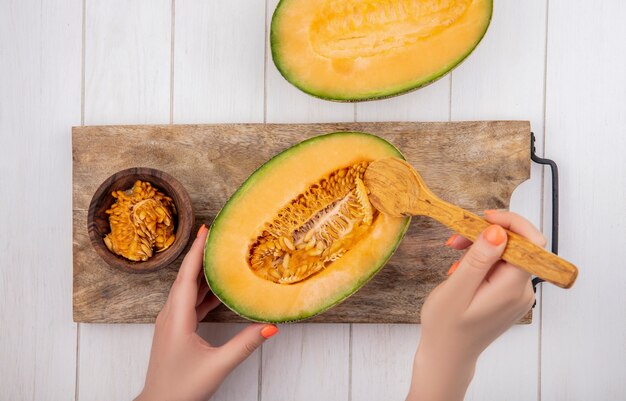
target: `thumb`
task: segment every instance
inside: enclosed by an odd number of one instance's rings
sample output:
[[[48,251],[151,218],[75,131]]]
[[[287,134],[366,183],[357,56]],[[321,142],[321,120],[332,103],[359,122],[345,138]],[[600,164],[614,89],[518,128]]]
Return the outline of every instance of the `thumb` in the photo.
[[[500,225],[492,225],[483,231],[461,260],[455,272],[448,280],[449,286],[455,289],[453,291],[459,299],[469,303],[477,290],[494,264],[500,260],[506,246],[507,240],[507,233]]]
[[[278,329],[275,325],[269,324],[251,324],[236,335],[229,341],[220,348],[223,360],[226,364],[229,370],[232,370],[247,358],[267,339],[278,333]]]

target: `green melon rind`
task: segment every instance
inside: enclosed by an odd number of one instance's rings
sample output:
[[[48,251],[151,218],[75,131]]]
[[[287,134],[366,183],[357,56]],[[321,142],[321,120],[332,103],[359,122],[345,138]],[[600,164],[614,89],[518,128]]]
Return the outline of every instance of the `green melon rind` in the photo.
[[[273,62],[280,73],[287,81],[303,92],[315,97],[326,100],[340,102],[358,102],[384,99],[408,93],[432,84],[454,70],[457,67],[473,52],[482,40],[487,31],[491,21],[493,13],[493,0],[490,0],[489,14],[487,22],[482,33],[477,40],[469,49],[465,54],[451,64],[444,67],[439,71],[418,80],[396,88],[392,88],[383,92],[373,92],[368,94],[352,97],[339,94],[326,93],[314,90],[299,82],[296,78],[291,76],[287,70],[282,66],[280,57],[278,54],[278,49],[280,42],[275,32],[275,25],[279,19],[281,7],[283,3],[287,3],[291,0],[280,0],[273,14],[271,23],[270,34],[270,45]]]
[[[306,319],[322,313],[338,304],[356,292],[382,269],[398,247],[408,228],[411,218],[405,218],[404,227],[396,238],[395,245],[383,259],[372,263],[379,265],[369,275],[358,280],[352,289],[339,294],[321,309],[307,312],[300,315],[288,316],[277,319],[268,319],[246,310],[245,306],[238,305],[236,300],[230,299],[218,282],[211,277],[212,266],[210,255],[213,251],[213,244],[212,239],[219,233],[221,222],[228,214],[230,207],[240,198],[245,195],[248,189],[256,180],[271,172],[274,166],[278,166],[282,159],[292,156],[293,152],[321,141],[339,136],[350,135],[362,135],[375,138],[388,147],[392,149],[397,157],[405,159],[401,152],[392,144],[382,138],[372,134],[361,132],[352,131],[350,132],[336,132],[313,137],[299,143],[278,154],[254,171],[231,197],[216,216],[212,224],[205,244],[203,261],[205,278],[213,294],[225,305],[235,313],[251,321],[270,323],[284,323]]]

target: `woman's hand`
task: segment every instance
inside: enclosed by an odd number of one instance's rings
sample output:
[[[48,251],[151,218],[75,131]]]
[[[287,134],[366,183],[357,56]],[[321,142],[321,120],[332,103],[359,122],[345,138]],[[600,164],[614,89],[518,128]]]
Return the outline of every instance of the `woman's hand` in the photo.
[[[449,401],[462,400],[473,375],[477,358],[485,348],[529,311],[535,301],[530,274],[500,259],[508,241],[504,227],[525,237],[539,246],[545,246],[545,238],[531,223],[514,213],[493,211],[486,211],[486,218],[492,225],[485,230],[460,260],[451,267],[448,279],[433,290],[424,303],[421,316],[422,326],[421,340],[415,357],[412,383],[407,400],[432,401]],[[459,235],[453,235],[446,244],[456,249],[464,249],[472,243]]]
[[[216,390],[229,373],[249,356],[268,338],[276,334],[279,330],[273,325],[253,324],[249,326],[221,347],[213,347],[200,337],[196,332],[199,322],[221,302],[210,292],[202,273],[202,264],[203,248],[209,231],[203,225],[182,264],[177,277],[171,288],[168,298],[156,321],[149,366],[143,391],[135,400],[149,400],[186,401],[207,400]]]

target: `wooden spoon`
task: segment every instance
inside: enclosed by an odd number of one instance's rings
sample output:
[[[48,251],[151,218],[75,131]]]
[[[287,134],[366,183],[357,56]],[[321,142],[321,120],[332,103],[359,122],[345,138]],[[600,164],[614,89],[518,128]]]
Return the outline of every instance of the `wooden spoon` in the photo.
[[[477,215],[440,199],[430,191],[420,176],[411,165],[400,159],[391,158],[374,161],[369,165],[364,177],[364,183],[370,192],[369,198],[374,207],[383,213],[397,217],[416,215],[424,215],[433,218],[463,236],[473,241],[491,224]],[[508,240],[502,259],[534,275],[563,288],[570,288],[576,280],[578,270],[574,265],[517,234],[507,230]]]

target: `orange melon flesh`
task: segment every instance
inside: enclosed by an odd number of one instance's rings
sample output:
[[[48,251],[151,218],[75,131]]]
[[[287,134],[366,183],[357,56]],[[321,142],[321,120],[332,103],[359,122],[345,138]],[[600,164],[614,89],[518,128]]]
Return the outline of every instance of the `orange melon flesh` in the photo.
[[[298,88],[317,97],[342,101],[367,100],[392,96],[421,87],[443,76],[471,53],[486,32],[492,14],[492,0],[281,0],[274,13],[271,28],[271,43],[274,62],[283,76]]]
[[[366,282],[384,265],[399,243],[406,229],[409,220],[381,215],[375,220],[369,233],[344,255],[325,269],[303,281],[293,284],[279,284],[261,278],[251,270],[247,259],[250,241],[263,229],[265,223],[272,220],[279,209],[303,192],[309,185],[335,169],[363,161],[391,157],[402,157],[396,148],[382,139],[372,135],[360,133],[336,133],[313,138],[296,145],[275,157],[252,174],[231,198],[216,218],[207,239],[204,261],[205,274],[210,287],[217,297],[232,310],[251,320],[269,322],[283,322],[303,319],[322,312],[352,294]]]

